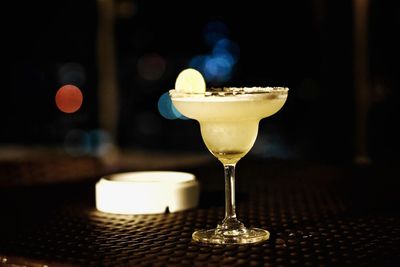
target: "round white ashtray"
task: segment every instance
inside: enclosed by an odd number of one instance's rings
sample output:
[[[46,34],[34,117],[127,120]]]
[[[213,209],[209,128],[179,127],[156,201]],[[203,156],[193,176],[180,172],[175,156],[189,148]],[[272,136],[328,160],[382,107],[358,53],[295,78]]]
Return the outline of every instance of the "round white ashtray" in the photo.
[[[175,212],[193,208],[198,205],[199,195],[199,186],[198,182],[193,174],[184,172],[168,171],[144,171],[142,172],[130,172],[113,174],[102,177],[96,184],[96,208],[103,212],[119,214],[147,214],[164,213],[167,209],[171,212]]]

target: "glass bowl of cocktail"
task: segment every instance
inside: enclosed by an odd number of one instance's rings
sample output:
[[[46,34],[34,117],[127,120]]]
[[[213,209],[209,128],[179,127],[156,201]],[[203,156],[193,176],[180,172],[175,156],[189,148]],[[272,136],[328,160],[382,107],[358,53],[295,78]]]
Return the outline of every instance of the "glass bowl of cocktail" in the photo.
[[[246,228],[237,218],[235,208],[235,164],[250,151],[256,140],[260,120],[276,113],[283,107],[288,95],[288,88],[284,87],[232,87],[205,89],[205,83],[200,73],[190,68],[180,73],[175,84],[175,89],[169,91],[172,102],[176,109],[185,116],[199,122],[202,137],[207,149],[224,165],[225,183],[225,217],[215,229],[199,230],[193,233],[192,238],[197,242],[220,244],[244,244],[264,241],[269,238],[269,232],[263,229],[255,228]]]

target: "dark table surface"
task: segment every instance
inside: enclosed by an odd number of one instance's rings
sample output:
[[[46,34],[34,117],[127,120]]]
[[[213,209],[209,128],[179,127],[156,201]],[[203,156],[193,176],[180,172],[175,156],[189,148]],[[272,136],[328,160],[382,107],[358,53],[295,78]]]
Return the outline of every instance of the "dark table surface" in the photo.
[[[194,230],[202,228],[213,228],[224,216],[223,168],[216,160],[195,167],[175,169],[195,173],[201,185],[201,196],[198,208],[181,212],[152,215],[116,215],[103,213],[96,210],[94,200],[94,185],[100,177],[96,175],[79,181],[25,186],[0,186],[0,266],[123,266],[154,265],[188,266],[197,265],[220,266],[224,265],[233,266],[400,266],[400,220],[399,167],[395,164],[374,164],[365,166],[272,160],[255,160],[250,157],[241,161],[237,166],[236,200],[238,217],[247,226],[254,226],[270,230],[271,236],[268,241],[250,245],[206,245],[193,242],[190,237]],[[57,170],[53,170],[53,175],[57,176]]]

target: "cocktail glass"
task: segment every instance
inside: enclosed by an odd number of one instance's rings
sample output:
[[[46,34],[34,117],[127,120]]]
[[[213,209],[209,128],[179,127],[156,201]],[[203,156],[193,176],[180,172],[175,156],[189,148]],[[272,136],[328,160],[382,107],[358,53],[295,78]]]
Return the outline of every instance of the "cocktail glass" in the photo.
[[[185,116],[199,122],[203,140],[209,151],[224,165],[225,183],[225,217],[219,225],[214,229],[195,231],[192,236],[193,240],[204,243],[225,244],[242,244],[259,242],[269,239],[269,231],[257,228],[247,228],[237,219],[235,207],[235,165],[241,158],[247,154],[254,144],[257,136],[259,123],[261,119],[272,115],[282,108],[287,98],[289,88],[279,87],[263,87],[231,88],[211,89],[202,94],[196,93],[186,93],[175,90],[168,91],[175,108]]]

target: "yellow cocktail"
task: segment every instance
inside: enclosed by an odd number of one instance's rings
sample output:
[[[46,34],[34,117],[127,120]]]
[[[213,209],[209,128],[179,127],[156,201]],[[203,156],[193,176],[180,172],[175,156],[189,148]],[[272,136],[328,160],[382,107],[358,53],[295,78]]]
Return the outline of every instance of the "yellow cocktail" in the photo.
[[[201,93],[189,93],[171,89],[170,96],[175,108],[185,116],[198,121],[200,125],[202,137],[209,151],[223,163],[225,171],[226,196],[225,217],[221,224],[216,229],[196,231],[193,235],[193,240],[207,243],[228,244],[242,244],[263,241],[269,238],[268,231],[256,228],[247,228],[236,219],[234,182],[235,176],[235,165],[253,146],[257,136],[259,121],[278,112],[283,106],[287,98],[288,89],[281,87],[254,87],[250,88],[230,88],[214,89]]]
[[[258,124],[261,119],[272,115],[281,109],[285,102],[287,97],[287,88],[225,88],[225,89],[210,91],[203,95],[178,93],[173,90],[170,92],[172,101],[177,110],[187,117],[196,120],[200,123],[202,136],[205,143],[211,153],[224,163],[235,163],[247,153],[253,145],[257,136],[258,130]]]

